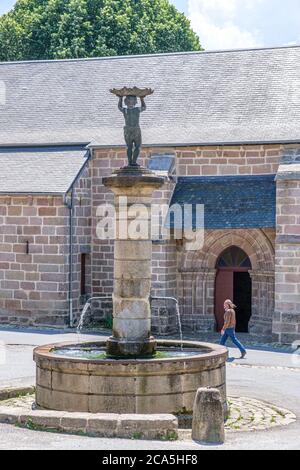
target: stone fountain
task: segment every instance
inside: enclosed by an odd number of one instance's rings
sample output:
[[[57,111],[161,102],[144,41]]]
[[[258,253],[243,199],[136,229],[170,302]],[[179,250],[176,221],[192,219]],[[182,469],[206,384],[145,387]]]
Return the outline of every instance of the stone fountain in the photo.
[[[226,385],[225,368],[228,350],[223,347],[199,342],[184,342],[182,346],[178,341],[156,341],[151,335],[151,310],[150,305],[152,245],[150,229],[148,235],[139,238],[130,236],[127,231],[116,237],[114,255],[113,330],[113,336],[106,342],[49,345],[36,348],[34,352],[34,358],[37,367],[36,404],[45,409],[99,413],[191,413],[196,392],[199,387],[212,387],[220,389],[225,410],[226,408]],[[140,113],[146,110],[144,98],[154,92],[150,89],[126,89],[110,91],[119,97],[118,107],[125,117],[124,135],[127,147],[128,165],[103,180],[104,185],[114,193],[117,216],[117,227],[121,227],[125,217],[128,225],[135,214],[129,210],[136,204],[143,205],[144,211],[138,218],[150,226],[152,193],[163,185],[164,179],[137,164],[142,142],[139,123]],[[136,107],[138,97],[141,101],[141,107]],[[126,107],[122,106],[124,96]]]

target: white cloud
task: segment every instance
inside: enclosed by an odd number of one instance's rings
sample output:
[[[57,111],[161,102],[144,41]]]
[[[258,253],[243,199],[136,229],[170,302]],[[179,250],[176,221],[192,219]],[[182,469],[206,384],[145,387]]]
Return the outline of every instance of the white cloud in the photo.
[[[189,15],[193,29],[199,34],[200,40],[205,49],[231,49],[238,48],[257,47],[263,45],[258,30],[248,30],[239,26],[239,19],[241,15],[250,14],[252,9],[258,6],[263,0],[188,0]]]
[[[300,45],[300,36],[298,39],[294,41],[290,41],[284,44],[284,46],[296,46]]]
[[[236,9],[237,0],[195,0],[190,2],[190,4],[195,5],[196,5],[196,8],[204,13],[208,13],[209,14],[214,13],[218,11],[226,15],[232,16],[234,13]]]

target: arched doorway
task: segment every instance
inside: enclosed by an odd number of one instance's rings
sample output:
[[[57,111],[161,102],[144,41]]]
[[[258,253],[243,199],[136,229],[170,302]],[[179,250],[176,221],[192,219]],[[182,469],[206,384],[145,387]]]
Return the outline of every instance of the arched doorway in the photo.
[[[221,331],[224,320],[224,309],[223,304],[226,299],[232,299],[237,306],[236,312],[237,314],[237,332],[248,332],[249,326],[249,321],[251,317],[251,309],[252,287],[251,278],[249,272],[252,268],[250,259],[243,250],[236,246],[231,246],[224,251],[219,257],[216,265],[217,271],[215,285],[215,311],[217,330]]]

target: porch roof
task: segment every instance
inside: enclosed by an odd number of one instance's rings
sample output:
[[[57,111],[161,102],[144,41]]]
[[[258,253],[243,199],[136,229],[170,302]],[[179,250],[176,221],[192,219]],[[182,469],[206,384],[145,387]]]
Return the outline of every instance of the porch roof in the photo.
[[[261,175],[259,176],[237,176],[215,177],[183,177],[179,178],[172,198],[171,205],[176,204],[182,206],[185,204],[193,204],[193,210],[192,220],[187,216],[185,221],[186,223],[185,227],[194,229],[202,228],[203,224],[200,220],[196,221],[196,204],[204,205],[204,225],[205,229],[218,229],[275,228],[276,224],[276,192],[275,175]],[[180,228],[180,221],[179,225],[171,218],[170,226],[174,228]]]

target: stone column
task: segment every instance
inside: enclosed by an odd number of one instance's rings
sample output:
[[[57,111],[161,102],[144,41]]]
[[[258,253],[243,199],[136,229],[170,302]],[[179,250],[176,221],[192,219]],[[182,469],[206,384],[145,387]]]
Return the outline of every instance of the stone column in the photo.
[[[300,224],[300,147],[299,146],[288,146],[282,151],[281,161],[276,178],[277,184],[277,230],[276,245],[275,268],[275,310],[273,322],[273,332],[276,336],[276,340],[285,344],[291,344],[295,341],[300,341]]]
[[[225,420],[222,399],[219,389],[215,388],[198,388],[196,395],[193,410],[192,435],[192,439],[196,441],[208,444],[223,444],[225,441],[225,428],[224,424]]]
[[[155,340],[151,335],[151,310],[150,305],[152,245],[151,234],[151,205],[153,192],[163,184],[164,179],[146,170],[130,168],[118,171],[113,175],[103,180],[104,185],[113,191],[115,195],[115,204],[117,216],[117,236],[115,241],[114,260],[113,326],[113,336],[107,342],[107,352],[110,356],[121,357],[144,356],[151,355],[155,352],[156,344]],[[139,225],[140,231],[137,235],[132,234],[133,224]],[[138,222],[134,222],[138,218]]]
[[[275,273],[267,271],[256,271],[252,270],[249,271],[252,281],[252,315],[249,324],[249,332],[254,335],[266,336],[271,338],[272,334],[272,323],[274,311],[274,295]]]

